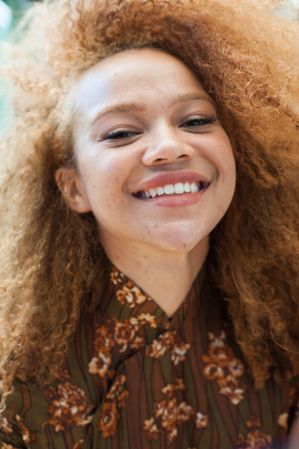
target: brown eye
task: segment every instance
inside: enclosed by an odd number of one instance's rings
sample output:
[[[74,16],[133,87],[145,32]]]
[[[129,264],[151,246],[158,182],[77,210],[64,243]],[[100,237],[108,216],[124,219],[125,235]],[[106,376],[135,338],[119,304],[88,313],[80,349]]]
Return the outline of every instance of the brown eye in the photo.
[[[183,128],[189,128],[205,126],[206,125],[211,124],[217,121],[217,118],[214,116],[210,116],[208,117],[200,117],[192,118],[183,123],[180,127]]]
[[[132,131],[126,130],[116,130],[109,132],[104,138],[104,140],[112,140],[123,139],[131,137],[137,134],[137,133]]]

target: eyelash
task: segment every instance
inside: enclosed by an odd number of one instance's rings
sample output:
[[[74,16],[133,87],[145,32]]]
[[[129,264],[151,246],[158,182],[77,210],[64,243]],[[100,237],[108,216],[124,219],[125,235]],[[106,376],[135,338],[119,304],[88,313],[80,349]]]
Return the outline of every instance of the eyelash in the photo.
[[[217,121],[217,117],[213,115],[205,117],[198,117],[189,119],[180,126],[180,128],[188,127],[190,127],[185,125],[189,123],[193,123],[192,127],[198,127],[203,126],[214,123]],[[197,122],[195,125],[194,122]]]
[[[119,129],[121,130],[114,130],[110,132],[104,136],[104,140],[115,140],[127,138],[131,137],[132,135],[136,135],[140,133],[138,133],[133,131],[123,130]],[[127,135],[124,135],[125,134]]]
[[[200,127],[211,124],[217,121],[217,117],[213,115],[210,115],[212,116],[193,118],[188,120],[181,125],[180,124],[180,128],[199,127]],[[136,135],[140,134],[142,134],[137,132],[118,129],[120,130],[114,130],[110,132],[104,136],[103,140],[119,140],[129,138]],[[190,123],[192,123],[191,127]],[[185,125],[190,124],[187,126]]]

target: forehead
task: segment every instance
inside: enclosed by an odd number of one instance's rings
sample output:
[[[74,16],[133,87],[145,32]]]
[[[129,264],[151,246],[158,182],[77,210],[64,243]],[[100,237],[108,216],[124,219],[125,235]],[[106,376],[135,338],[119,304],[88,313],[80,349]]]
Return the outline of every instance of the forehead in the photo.
[[[183,95],[189,92],[203,93],[208,97],[196,76],[185,64],[175,57],[157,49],[146,48],[126,50],[104,59],[82,75],[74,94],[75,110],[85,114],[92,114],[94,109],[98,106],[108,106],[112,103],[138,100],[145,102],[151,101],[155,98],[170,100],[173,95]]]

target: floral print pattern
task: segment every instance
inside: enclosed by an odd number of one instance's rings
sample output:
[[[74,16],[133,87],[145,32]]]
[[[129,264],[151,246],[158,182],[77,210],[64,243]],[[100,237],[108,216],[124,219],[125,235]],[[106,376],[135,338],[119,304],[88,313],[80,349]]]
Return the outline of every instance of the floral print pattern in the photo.
[[[56,433],[64,430],[71,425],[80,426],[85,426],[90,423],[92,418],[90,414],[93,407],[87,401],[86,393],[81,389],[76,386],[69,383],[61,383],[56,386],[50,386],[46,393],[50,401],[49,409],[48,410],[51,417],[49,421],[46,424],[52,425]]]
[[[155,317],[148,313],[143,313],[135,317],[133,317],[120,321],[113,319],[108,319],[96,329],[95,336],[94,347],[96,355],[91,360],[89,364],[89,370],[90,374],[97,374],[102,379],[108,374],[112,361],[112,349],[116,349],[118,353],[123,353],[129,349],[137,350],[145,345],[144,337],[140,335],[141,331],[143,325],[147,325],[152,328],[157,328],[157,323]]]
[[[174,383],[165,386],[162,391],[167,397],[167,398],[155,403],[153,410],[153,416],[147,420],[145,420],[143,428],[146,432],[148,437],[150,440],[157,439],[159,433],[164,433],[168,444],[171,444],[178,435],[178,427],[195,415],[195,413],[192,407],[184,401],[178,402],[178,401],[174,394],[176,390],[184,390],[185,386],[182,379],[176,379]]]
[[[208,416],[200,412],[197,412],[196,415],[196,428],[199,429],[203,429],[207,427],[208,423]]]
[[[271,449],[272,441],[272,437],[258,430],[257,430],[249,432],[246,436],[241,436],[237,439],[236,444],[236,449]]]
[[[282,449],[288,426],[289,412],[298,400],[298,387],[297,382],[277,384],[271,378],[265,389],[255,390],[242,360],[236,357],[230,344],[232,335],[227,336],[223,329],[225,323],[219,304],[210,296],[201,302],[200,314],[197,313],[198,291],[194,288],[174,316],[169,318],[158,305],[122,273],[114,268],[111,273],[108,308],[104,311],[101,306],[79,327],[70,343],[71,347],[62,368],[51,386],[42,390],[22,384],[15,395],[6,415],[2,415],[0,421],[0,449],[39,449],[49,443],[49,447],[60,449],[87,449],[94,446],[110,449],[129,449],[154,445],[157,449],[170,446],[174,449],[232,449],[269,449],[282,441]]]
[[[163,333],[156,338],[146,349],[145,354],[146,356],[158,359],[162,357],[169,351],[171,352],[171,361],[176,365],[185,360],[187,353],[191,346],[190,344],[185,342],[179,341],[178,336],[176,330],[170,330]]]
[[[217,338],[212,332],[207,333],[210,341],[208,354],[201,357],[205,364],[204,374],[207,379],[216,381],[220,389],[220,393],[224,395],[236,406],[244,397],[245,388],[241,383],[239,379],[244,374],[244,364],[238,359],[234,355],[231,348],[225,343],[226,335],[223,330]]]
[[[197,429],[206,428],[208,421],[208,417],[200,412],[195,413],[193,407],[185,401],[179,401],[175,396],[175,392],[185,390],[185,385],[182,379],[176,378],[174,384],[169,384],[162,388],[162,393],[167,397],[164,399],[154,403],[153,412],[153,416],[145,420],[144,423],[143,428],[146,433],[149,440],[156,440],[160,434],[165,434],[167,443],[170,444],[174,441],[178,434],[179,427],[184,423],[194,418]]]
[[[246,427],[251,430],[245,435],[239,435],[236,440],[236,449],[271,449],[272,443],[272,437],[263,432],[259,429],[261,426],[261,421],[259,417],[255,416],[251,416],[246,422]]]
[[[127,398],[128,398],[129,394],[128,390],[125,389],[126,377],[121,374],[116,379],[111,388],[106,396],[107,401],[103,403],[99,416],[98,425],[104,439],[111,437],[115,435],[117,430],[117,424],[120,416],[119,409],[125,407]]]
[[[127,304],[131,309],[147,301],[152,300],[148,296],[143,293],[140,288],[135,285],[132,281],[126,280],[125,275],[121,273],[115,268],[113,268],[111,273],[110,278],[113,284],[117,285],[124,281],[126,282],[116,291],[116,297],[121,304]]]

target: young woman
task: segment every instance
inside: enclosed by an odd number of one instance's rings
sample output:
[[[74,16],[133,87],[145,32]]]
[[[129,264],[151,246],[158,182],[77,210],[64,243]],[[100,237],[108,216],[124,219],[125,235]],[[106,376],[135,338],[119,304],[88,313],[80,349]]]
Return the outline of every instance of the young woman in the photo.
[[[183,1],[98,0],[70,2],[59,0],[37,5],[29,12],[23,39],[15,45],[14,61],[8,70],[16,83],[15,116],[3,148],[4,169],[2,185],[3,228],[1,282],[1,355],[0,368],[2,384],[1,443],[3,449],[31,448],[182,449],[265,449],[285,447],[288,433],[294,428],[290,444],[296,445],[296,418],[298,355],[298,198],[298,72],[295,59],[298,48],[292,39],[297,29],[270,14],[260,3],[193,0]]]

